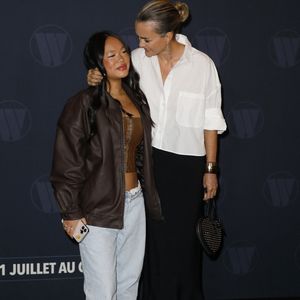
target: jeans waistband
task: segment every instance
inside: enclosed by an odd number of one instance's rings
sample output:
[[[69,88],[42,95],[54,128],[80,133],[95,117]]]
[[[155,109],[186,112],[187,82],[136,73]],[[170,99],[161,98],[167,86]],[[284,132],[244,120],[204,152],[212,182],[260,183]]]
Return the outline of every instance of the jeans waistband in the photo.
[[[125,196],[128,198],[133,199],[139,196],[142,192],[141,186],[139,180],[138,182],[138,186],[134,188],[130,189],[130,190],[125,192]]]

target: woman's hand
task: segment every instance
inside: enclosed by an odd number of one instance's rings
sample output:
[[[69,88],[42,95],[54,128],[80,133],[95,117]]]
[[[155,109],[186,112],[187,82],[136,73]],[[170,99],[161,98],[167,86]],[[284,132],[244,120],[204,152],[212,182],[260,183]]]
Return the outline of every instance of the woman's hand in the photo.
[[[203,179],[204,192],[204,196],[203,200],[205,200],[206,201],[215,197],[217,192],[218,186],[218,182],[216,174],[209,173],[205,173]]]
[[[101,74],[97,68],[93,69],[89,69],[87,76],[87,81],[89,86],[96,86],[100,84],[103,78]]]
[[[63,220],[63,226],[65,231],[68,235],[69,237],[73,238],[74,231],[77,225],[80,220],[85,224],[87,224],[86,220],[84,219],[86,218],[81,218],[83,219],[73,220]]]

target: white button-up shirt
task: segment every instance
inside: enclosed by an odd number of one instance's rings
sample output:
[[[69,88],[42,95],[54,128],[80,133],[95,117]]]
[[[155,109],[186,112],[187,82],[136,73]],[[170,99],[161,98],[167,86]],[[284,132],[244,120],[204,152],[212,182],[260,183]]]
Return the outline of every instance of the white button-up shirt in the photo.
[[[202,156],[206,154],[204,143],[204,129],[211,130],[216,130],[221,134],[226,128],[226,124],[221,109],[221,87],[215,66],[213,62],[207,55],[192,47],[190,43],[186,37],[182,35],[176,35],[177,41],[185,45],[185,49],[182,56],[172,69],[163,83],[157,56],[147,57],[143,48],[138,48],[132,52],[132,60],[135,68],[140,75],[140,85],[148,100],[152,118],[156,126],[152,130],[153,139],[151,144],[156,148],[178,154],[187,155]]]

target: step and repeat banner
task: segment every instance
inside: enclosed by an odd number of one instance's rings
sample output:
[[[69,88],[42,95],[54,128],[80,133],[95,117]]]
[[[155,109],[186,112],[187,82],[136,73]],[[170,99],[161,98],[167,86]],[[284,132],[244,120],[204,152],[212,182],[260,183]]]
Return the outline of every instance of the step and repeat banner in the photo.
[[[281,0],[187,0],[191,13],[191,20],[183,30],[195,47],[208,54],[216,63],[223,89],[223,110],[229,129],[220,139],[220,189],[218,197],[218,210],[225,226],[226,234],[223,251],[218,259],[212,261],[204,256],[203,269],[203,288],[207,300],[282,297],[300,297],[300,199],[299,195],[300,161],[300,5],[299,1]],[[1,1],[0,20],[1,41],[0,54],[1,66],[0,113],[0,196],[1,201],[0,270],[0,281],[1,299],[10,300],[28,299],[32,300],[85,299],[82,289],[83,277],[78,245],[67,238],[63,231],[49,178],[52,160],[52,150],[57,119],[66,100],[78,91],[86,87],[86,71],[83,64],[82,53],[86,41],[93,32],[107,29],[120,33],[133,50],[138,45],[134,30],[135,15],[147,1],[141,0],[120,1],[80,0],[24,1]]]

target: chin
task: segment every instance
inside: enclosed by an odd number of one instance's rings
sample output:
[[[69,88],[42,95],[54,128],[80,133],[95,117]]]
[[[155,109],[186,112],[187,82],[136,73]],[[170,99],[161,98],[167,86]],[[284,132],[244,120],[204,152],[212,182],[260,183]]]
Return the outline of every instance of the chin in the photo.
[[[122,78],[127,77],[129,73],[128,71],[124,72],[120,73],[122,74],[118,74],[119,77]]]
[[[120,75],[120,78],[126,78],[128,76],[129,72],[127,72],[125,73]]]
[[[146,52],[145,50],[145,54],[148,58],[149,57],[156,55],[150,52]]]

